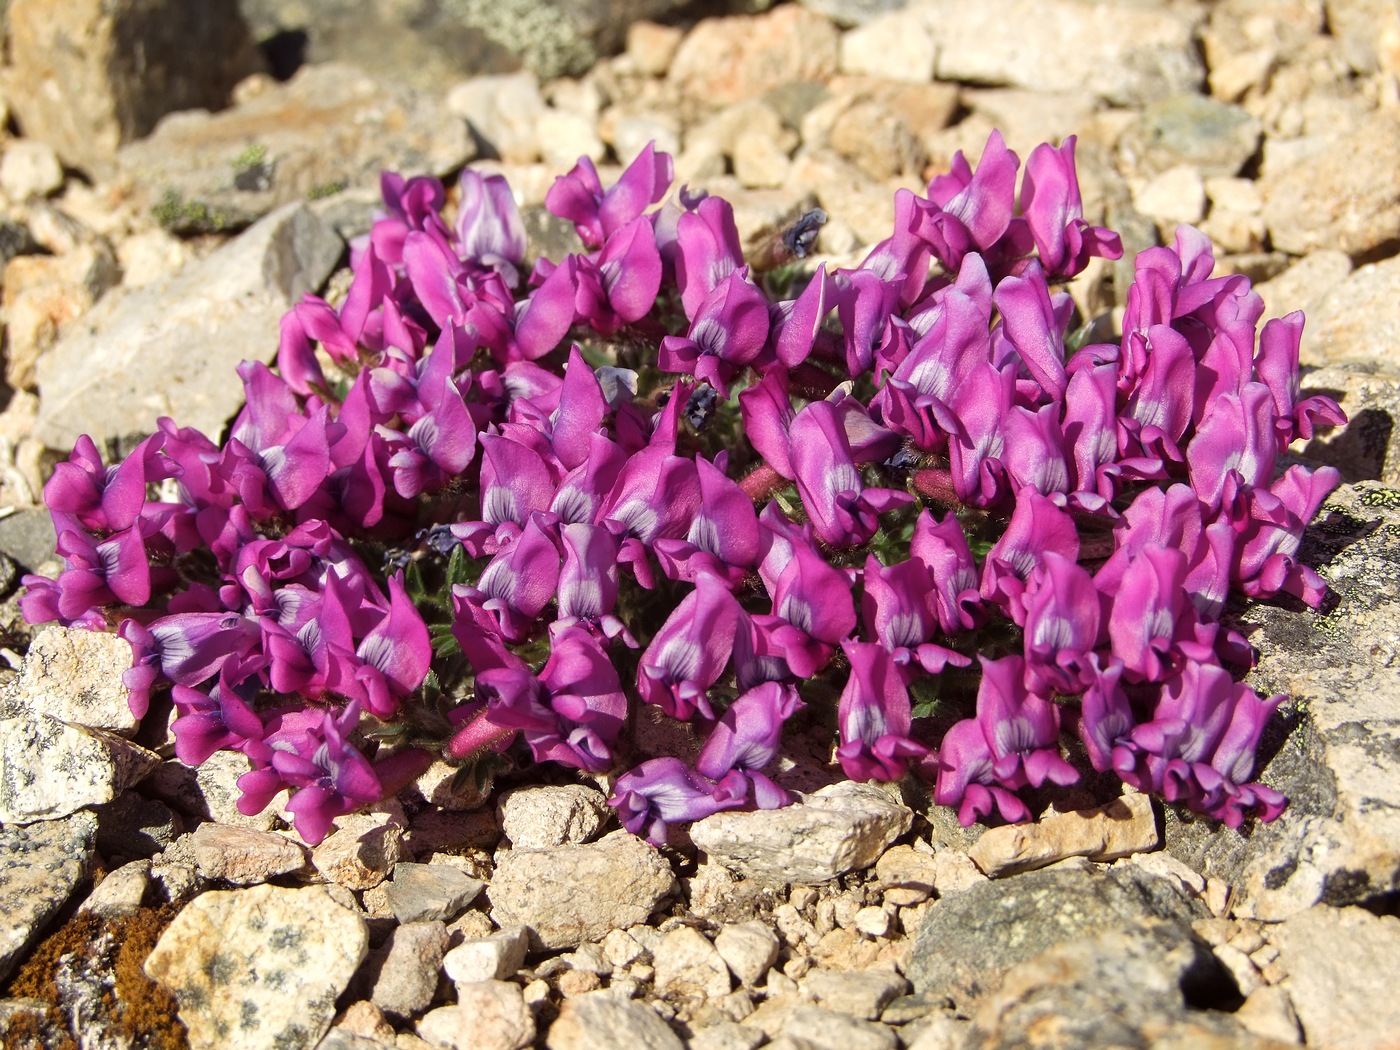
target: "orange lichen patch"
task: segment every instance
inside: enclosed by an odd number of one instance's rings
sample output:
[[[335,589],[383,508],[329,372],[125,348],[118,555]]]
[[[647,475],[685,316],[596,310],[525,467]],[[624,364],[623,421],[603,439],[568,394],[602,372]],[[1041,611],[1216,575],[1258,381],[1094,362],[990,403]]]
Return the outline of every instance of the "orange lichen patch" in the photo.
[[[60,1005],[56,976],[62,956],[77,952],[94,961],[94,948],[105,947],[99,954],[101,967],[111,973],[114,990],[103,997],[112,1030],[140,1050],[188,1050],[185,1027],[178,1019],[176,999],[145,976],[143,964],[161,935],[180,909],[178,905],[168,904],[114,920],[103,920],[91,914],[76,914],[40,944],[18,970],[3,993],[8,997],[37,999],[47,1005],[47,1013],[41,1018],[34,1014],[18,1014],[1,1033],[4,1046],[22,1050],[74,1050],[78,1047]]]

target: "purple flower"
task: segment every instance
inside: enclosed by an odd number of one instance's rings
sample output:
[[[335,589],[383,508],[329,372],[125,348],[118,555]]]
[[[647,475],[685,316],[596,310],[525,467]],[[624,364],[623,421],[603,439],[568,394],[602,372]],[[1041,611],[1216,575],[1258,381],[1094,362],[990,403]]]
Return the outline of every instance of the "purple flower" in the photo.
[[[1031,375],[1045,394],[1055,401],[1062,399],[1066,390],[1065,349],[1062,336],[1063,322],[1058,316],[1042,268],[1033,262],[1021,276],[1006,277],[997,286],[992,300],[1002,316],[1003,331]]]
[[[714,716],[706,690],[716,682],[729,662],[740,609],[738,603],[723,582],[704,573],[696,581],[695,587],[677,606],[653,638],[641,658],[636,679],[639,693],[646,702],[658,705],[669,717],[691,719],[697,712],[710,721]]]
[[[509,286],[514,287],[518,282],[518,268],[525,257],[526,241],[524,227],[512,193],[504,177],[500,175],[484,176],[468,167],[463,170],[459,180],[459,208],[455,230],[459,247],[464,258],[501,273]]]
[[[1038,693],[1076,694],[1088,685],[1094,670],[1092,654],[1099,641],[1102,618],[1101,598],[1088,571],[1070,559],[1053,551],[1046,551],[1040,564],[1029,578],[1024,597],[1024,622],[1026,687]]]
[[[1080,546],[1079,535],[1072,518],[1049,499],[1032,490],[1024,490],[1020,494],[1006,531],[987,554],[982,573],[981,594],[987,600],[999,604],[1016,619],[1021,619],[1020,605],[1026,579],[1050,551],[1073,561],[1077,560]]]
[[[1091,227],[1083,219],[1082,202],[1075,167],[1075,136],[1068,136],[1058,148],[1045,144],[1035,147],[1027,160],[1020,193],[1021,209],[1045,271],[1058,280],[1070,279],[1082,271],[1092,256],[1115,260],[1122,256],[1122,245],[1118,234],[1101,227]]]
[[[869,554],[863,572],[862,613],[868,630],[903,669],[915,659],[929,674],[939,674],[947,665],[966,666],[971,659],[930,641],[939,626],[936,590],[933,574],[925,562],[915,557],[888,567],[882,565],[874,554]]]
[[[928,749],[909,737],[912,721],[910,703],[904,679],[890,652],[881,644],[846,641],[841,645],[851,665],[851,671],[840,698],[837,715],[840,734],[836,755],[846,775],[853,780],[898,780],[904,775],[908,760],[929,754]]]
[[[701,306],[719,284],[744,263],[732,207],[728,202],[716,197],[707,197],[697,203],[696,208],[681,215],[677,224],[676,282],[680,290],[685,315],[692,320],[697,316]]]
[[[1236,537],[1231,577],[1246,595],[1256,598],[1270,597],[1282,592],[1294,594],[1314,608],[1320,607],[1326,592],[1326,582],[1312,569],[1296,560],[1304,530],[1328,494],[1339,484],[1341,477],[1336,468],[1328,466],[1312,471],[1297,465],[1291,467],[1268,489],[1257,489],[1251,492],[1247,519],[1235,523]]]
[[[1015,392],[1015,375],[1011,366],[1000,370],[985,360],[971,369],[959,385],[952,389],[948,403],[932,405],[935,418],[949,436],[948,447],[953,484],[959,500],[974,506],[992,507],[1008,495],[1009,483],[1001,457],[1005,447],[1005,420],[1010,412]]]
[[[207,692],[177,684],[171,691],[178,717],[169,726],[175,741],[176,758],[189,767],[201,765],[218,749],[243,749],[265,761],[270,757],[263,743],[264,723],[251,706],[255,696],[264,684],[258,673],[266,666],[266,661],[258,657],[243,658],[235,657],[225,661],[216,684]]]
[[[1279,450],[1283,451],[1294,438],[1311,439],[1317,426],[1336,426],[1346,422],[1346,416],[1334,400],[1320,394],[1300,401],[1299,351],[1302,335],[1304,319],[1301,312],[1296,311],[1281,318],[1273,318],[1265,324],[1260,334],[1258,352],[1253,361],[1259,381],[1268,387],[1274,399]]]
[[[662,370],[689,374],[707,382],[727,400],[729,380],[763,350],[769,335],[768,302],[750,280],[745,266],[730,273],[697,305],[687,336],[663,336],[657,361]]]
[[[605,528],[580,522],[563,525],[560,529],[563,552],[563,563],[558,582],[558,618],[549,626],[552,636],[576,623],[609,639],[619,637],[633,649],[638,645],[624,623],[613,614],[619,589],[618,545],[614,536]]]
[[[760,772],[776,758],[785,721],[804,706],[795,687],[770,681],[762,683],[745,692],[729,706],[715,725],[695,761],[695,771],[715,781],[726,779],[732,771],[739,771],[749,780],[758,808],[778,808],[790,802],[789,794]]]
[[[910,545],[910,556],[927,566],[932,580],[932,591],[941,628],[947,635],[977,626],[983,619],[977,569],[961,525],[953,514],[946,515],[942,521],[936,521],[927,509],[919,514]]]
[[[598,248],[617,230],[643,214],[646,208],[663,197],[673,178],[673,165],[670,155],[656,152],[654,143],[648,143],[625,171],[617,183],[605,192],[592,161],[584,155],[567,175],[558,177],[546,195],[545,204],[550,212],[574,223],[581,240],[590,248]]]
[[[936,177],[928,186],[928,201],[921,201],[915,231],[948,270],[957,270],[967,252],[990,249],[1006,234],[1012,222],[1015,203],[1015,183],[1019,159],[1006,146],[1000,133],[994,130],[989,137],[975,173],[961,152],[954,154],[951,173]]]
[[[355,671],[355,689],[351,694],[361,700],[368,711],[380,719],[392,718],[402,700],[421,686],[428,671],[432,653],[428,630],[404,589],[400,576],[389,579],[390,605],[388,612],[363,638],[354,653],[363,664]]]
[[[735,808],[744,802],[744,795],[725,791],[718,785],[689,768],[680,759],[668,756],[648,760],[635,769],[618,778],[608,803],[617,810],[620,823],[633,834],[644,835],[655,845],[665,845],[668,824],[699,820],[723,809]],[[742,774],[733,778],[747,784]]]
[[[760,543],[759,521],[751,500],[735,482],[727,477],[719,467],[698,456],[695,461],[698,474],[701,502],[685,539],[659,538],[655,543],[655,551],[665,573],[673,579],[693,581],[703,572],[724,580],[731,588],[737,588],[757,566]]]

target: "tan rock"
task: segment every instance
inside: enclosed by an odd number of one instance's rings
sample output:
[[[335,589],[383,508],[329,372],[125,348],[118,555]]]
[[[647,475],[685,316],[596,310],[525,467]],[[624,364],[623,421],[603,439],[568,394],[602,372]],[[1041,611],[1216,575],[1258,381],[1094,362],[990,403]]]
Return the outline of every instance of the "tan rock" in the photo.
[[[836,72],[838,65],[839,35],[832,22],[797,5],[782,5],[765,14],[703,20],[685,37],[670,67],[669,77],[689,99],[703,108],[711,108],[757,96],[791,81],[824,81]]]
[[[332,882],[351,890],[364,890],[383,882],[403,855],[403,826],[384,817],[364,814],[342,818],[337,829],[312,850],[312,863],[319,872]]]
[[[276,876],[300,870],[306,863],[306,849],[287,837],[274,833],[205,822],[190,836],[197,868],[204,877],[242,885],[263,883]]]
[[[1157,848],[1160,844],[1151,798],[1144,795],[1128,795],[1095,809],[1050,814],[1035,824],[1005,826],[988,830],[974,845],[969,856],[991,878],[1042,867],[1070,857],[1085,857],[1095,860],[1111,860]]]
[[[18,256],[5,265],[3,302],[6,333],[5,382],[18,389],[33,389],[37,385],[36,362],[57,340],[62,326],[87,312],[103,294],[118,282],[120,274],[113,256],[104,245],[87,244],[61,256]]]

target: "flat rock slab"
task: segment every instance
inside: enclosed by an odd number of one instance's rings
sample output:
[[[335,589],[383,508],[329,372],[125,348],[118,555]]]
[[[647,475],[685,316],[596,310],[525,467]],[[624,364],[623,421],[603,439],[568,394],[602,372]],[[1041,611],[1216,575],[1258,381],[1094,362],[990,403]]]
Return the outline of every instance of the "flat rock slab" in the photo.
[[[1096,861],[1111,861],[1158,848],[1160,841],[1153,804],[1149,796],[1133,793],[1091,809],[1048,814],[1035,824],[1007,825],[987,830],[972,847],[969,856],[986,875],[994,877],[1040,868],[1073,856],[1081,856]]]
[[[1100,873],[1082,861],[1083,867],[1063,866],[978,885],[941,901],[924,917],[906,973],[918,993],[949,998],[963,1012],[980,996],[996,987],[1007,970],[1058,944],[1153,918],[1174,924],[1189,934],[1191,921],[1209,915],[1204,905],[1185,894],[1176,884],[1127,865]]]
[[[69,815],[86,806],[109,802],[160,764],[160,756],[113,734],[70,725],[40,714],[0,719],[0,822],[25,822],[55,819]]]
[[[216,232],[244,227],[278,207],[354,187],[377,186],[381,170],[390,169],[409,175],[444,175],[470,161],[476,152],[466,124],[445,109],[437,96],[377,80],[347,65],[306,65],[288,83],[271,87],[240,105],[217,113],[192,111],[168,115],[150,136],[125,147],[118,156],[123,173],[149,193],[161,225],[177,233]]]
[[[0,698],[0,714],[39,713],[71,724],[107,730],[126,736],[133,734],[138,723],[128,704],[129,691],[122,681],[122,674],[132,665],[130,644],[113,634],[52,625],[41,630],[32,641],[19,676]]]
[[[450,866],[399,862],[394,867],[392,880],[387,887],[387,896],[396,919],[402,924],[423,920],[451,921],[480,894],[485,884]]]
[[[60,909],[89,870],[93,858],[97,820],[90,813],[80,813],[64,819],[24,827],[11,825],[0,826],[0,914],[5,918],[0,924],[0,981],[4,981],[18,962],[39,938],[45,926]]]
[[[291,204],[273,212],[224,247],[168,278],[125,292],[113,292],[68,330],[38,364],[41,405],[34,435],[51,449],[70,450],[79,435],[89,433],[101,448],[106,439],[154,432],[158,418],[168,416],[217,440],[245,397],[234,370],[243,359],[270,362],[277,354],[280,317],[302,294],[319,289],[338,261],[345,247],[336,233],[305,204]]]
[[[647,1004],[606,992],[592,992],[564,1001],[558,1017],[550,1027],[545,1043],[549,1050],[614,1050],[623,1046],[639,1050],[682,1050],[682,1041]]]
[[[1305,537],[1301,557],[1320,570],[1337,600],[1325,613],[1266,605],[1249,608],[1245,620],[1261,628],[1251,637],[1262,653],[1251,683],[1262,696],[1280,692],[1290,698],[1260,744],[1266,759],[1261,779],[1290,796],[1290,807],[1272,824],[1256,826],[1249,835],[1228,834],[1207,820],[1184,823],[1168,810],[1167,850],[1200,872],[1234,885],[1236,914],[1277,922],[1321,902],[1336,906],[1365,902],[1400,889],[1400,678],[1394,670],[1400,610],[1400,491],[1369,481],[1339,488],[1326,502]]]
[[[148,976],[176,996],[192,1050],[272,1050],[276,1047],[314,1047],[330,1025],[337,1000],[367,952],[368,934],[364,919],[340,906],[320,887],[289,889],[265,885],[244,890],[207,892],[187,905],[165,931],[144,965]]]
[[[277,876],[300,870],[307,865],[307,848],[277,833],[205,822],[195,830],[190,840],[197,870],[206,878],[241,885],[259,884]]]

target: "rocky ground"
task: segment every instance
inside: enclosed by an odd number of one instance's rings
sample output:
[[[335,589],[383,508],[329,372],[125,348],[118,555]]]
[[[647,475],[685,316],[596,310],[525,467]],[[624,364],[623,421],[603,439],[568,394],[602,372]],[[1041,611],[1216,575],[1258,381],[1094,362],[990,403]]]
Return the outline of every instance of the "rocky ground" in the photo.
[[[1400,434],[1400,10],[1388,0],[1123,0],[808,0],[757,14],[680,10],[665,0],[605,4],[390,0],[165,2],[9,0],[0,122],[0,218],[6,399],[0,417],[0,657],[0,1030],[5,1046],[260,1048],[807,1048],[1400,1046],[1400,1011],[1389,985],[1400,960]],[[1196,821],[1141,796],[1063,798],[1035,826],[962,829],[910,783],[890,788],[829,782],[786,811],[712,816],[660,852],[615,829],[596,784],[504,782],[487,794],[454,788],[446,767],[308,851],[273,813],[247,818],[234,809],[237,755],[187,770],[148,726],[138,732],[119,682],[130,652],[117,638],[51,628],[30,637],[13,601],[19,571],[53,571],[51,529],[37,503],[47,471],[82,432],[119,451],[165,415],[215,434],[238,408],[235,362],[275,355],[278,317],[301,293],[336,286],[346,238],[368,228],[380,168],[448,175],[469,161],[510,175],[539,252],[568,250],[566,234],[539,207],[553,178],[585,153],[607,170],[651,140],[676,156],[677,178],[731,198],[750,246],[814,203],[829,213],[817,250],[844,265],[889,231],[895,188],[919,189],[962,148],[973,159],[993,127],[1019,152],[1076,133],[1087,217],[1124,233],[1125,262],[1093,266],[1074,288],[1081,308],[1111,328],[1135,253],[1193,222],[1215,239],[1222,269],[1252,276],[1274,315],[1305,309],[1304,386],[1336,396],[1352,421],[1296,453],[1344,474],[1305,547],[1335,595],[1320,613],[1279,605],[1235,610],[1262,654],[1253,685],[1291,696],[1264,751],[1264,779],[1293,798],[1281,820],[1240,832]]]

